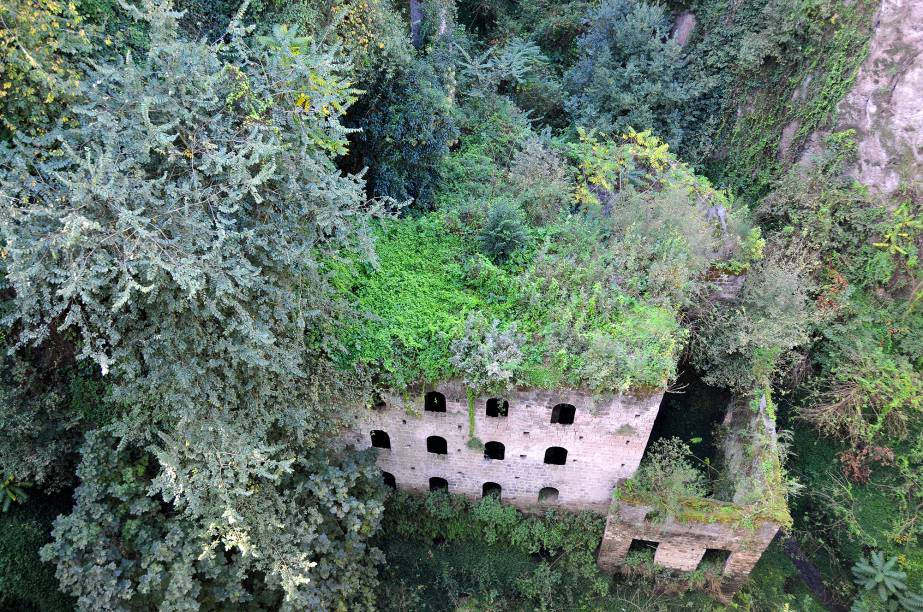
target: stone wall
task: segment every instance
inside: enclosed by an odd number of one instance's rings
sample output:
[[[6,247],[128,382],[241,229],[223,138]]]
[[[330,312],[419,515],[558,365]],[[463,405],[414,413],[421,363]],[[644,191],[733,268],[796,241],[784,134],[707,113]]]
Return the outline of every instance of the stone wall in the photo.
[[[853,173],[856,179],[879,192],[890,194],[897,190],[902,181],[918,185],[923,171],[923,107],[920,103],[923,86],[923,4],[917,0],[882,0],[875,18],[868,54],[859,71],[852,89],[839,104],[837,129],[853,128],[857,131],[858,157]]]
[[[539,506],[539,492],[547,486],[558,490],[558,498],[553,503],[568,510],[606,513],[611,503],[612,493],[619,481],[633,475],[642,457],[662,399],[662,393],[642,398],[620,395],[599,396],[579,391],[556,392],[539,390],[522,390],[509,393],[503,399],[509,402],[508,416],[490,417],[486,415],[487,395],[475,399],[475,436],[484,443],[499,442],[504,445],[504,459],[487,459],[482,449],[468,447],[469,435],[468,404],[464,387],[457,383],[448,383],[416,392],[406,398],[396,396],[386,397],[384,403],[364,414],[347,440],[360,449],[372,446],[371,432],[377,430],[387,433],[390,449],[379,449],[378,464],[382,471],[393,476],[397,488],[419,492],[429,491],[431,477],[447,480],[449,491],[477,499],[481,497],[485,483],[500,484],[502,501],[527,510]],[[436,391],[446,396],[445,412],[424,411],[424,391]],[[551,423],[553,407],[564,402],[576,408],[572,424]],[[546,450],[551,447],[567,449],[566,461],[563,466],[544,463]],[[426,450],[429,436],[443,437],[447,444],[447,454],[436,454]]]
[[[502,443],[503,459],[487,458],[485,449],[470,447],[468,402],[464,386],[454,381],[404,395],[387,396],[376,408],[365,411],[344,441],[358,448],[378,447],[377,464],[396,488],[421,493],[431,490],[431,479],[444,479],[449,491],[479,500],[487,487],[500,487],[501,500],[528,512],[550,504],[571,511],[592,511],[609,515],[598,555],[598,566],[611,574],[624,561],[634,539],[657,543],[655,563],[679,571],[695,571],[708,550],[728,555],[722,569],[722,591],[731,595],[743,582],[779,529],[776,523],[762,522],[753,530],[724,523],[680,523],[672,519],[657,524],[647,519],[650,507],[612,502],[613,491],[622,481],[634,475],[644,453],[663,395],[640,397],[617,395],[596,395],[580,391],[517,390],[499,399],[485,394],[474,399],[474,434],[483,444]],[[552,423],[555,406],[565,403],[574,406],[573,423]],[[506,416],[487,416],[487,404],[492,399],[509,402]],[[567,449],[564,465],[545,463],[547,449],[554,447]],[[426,411],[426,395],[432,392],[440,393],[439,411]],[[550,488],[557,490],[557,499],[539,501],[539,491]],[[432,436],[445,445],[445,454],[427,445]]]
[[[746,274],[736,275],[720,274],[713,281],[716,287],[716,295],[719,300],[733,300],[739,297],[747,276]]]
[[[659,523],[653,523],[645,518],[651,509],[645,506],[617,503],[609,514],[597,561],[603,571],[613,574],[627,555],[634,539],[657,543],[654,562],[664,567],[686,572],[696,570],[707,550],[726,551],[727,557],[722,570],[722,591],[728,596],[738,589],[745,580],[779,529],[777,524],[768,522],[760,523],[753,529],[722,523],[680,523],[672,519]]]

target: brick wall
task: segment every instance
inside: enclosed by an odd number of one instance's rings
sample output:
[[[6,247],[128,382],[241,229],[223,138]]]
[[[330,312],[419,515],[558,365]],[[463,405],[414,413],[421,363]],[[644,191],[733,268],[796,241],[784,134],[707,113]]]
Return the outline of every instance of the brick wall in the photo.
[[[682,571],[692,571],[697,568],[707,549],[727,551],[729,554],[723,568],[722,590],[729,595],[739,588],[779,529],[777,524],[765,522],[752,529],[721,523],[679,523],[670,518],[659,524],[645,519],[651,508],[621,503],[614,505],[608,517],[597,561],[601,570],[613,573],[628,553],[633,539],[658,543],[654,561],[661,566]]]
[[[746,274],[740,275],[732,275],[722,274],[713,280],[716,286],[717,298],[721,300],[733,300],[739,297],[746,278]]]
[[[378,464],[383,471],[392,475],[398,488],[417,492],[428,491],[431,477],[445,478],[450,492],[480,499],[484,483],[496,483],[502,487],[501,499],[524,510],[538,507],[539,491],[547,486],[559,490],[556,505],[574,511],[589,510],[604,514],[608,511],[613,491],[619,480],[632,476],[642,458],[663,394],[641,398],[622,395],[595,395],[578,391],[555,392],[539,390],[523,390],[508,393],[503,399],[509,402],[508,417],[490,417],[486,416],[486,403],[492,396],[481,396],[475,399],[475,434],[483,443],[498,442],[504,444],[504,460],[486,459],[483,450],[468,448],[469,431],[468,404],[462,384],[450,382],[425,391],[437,390],[447,398],[445,413],[424,411],[424,391],[415,392],[406,398],[395,396],[385,398],[384,406],[364,413],[347,440],[360,449],[371,446],[371,431],[380,430],[388,434],[391,449],[379,449]],[[572,404],[576,409],[573,424],[551,423],[552,408],[559,403]],[[568,451],[565,465],[544,464],[545,452],[550,447],[562,447]],[[427,451],[428,436],[440,436],[447,441],[447,455],[434,454]]]

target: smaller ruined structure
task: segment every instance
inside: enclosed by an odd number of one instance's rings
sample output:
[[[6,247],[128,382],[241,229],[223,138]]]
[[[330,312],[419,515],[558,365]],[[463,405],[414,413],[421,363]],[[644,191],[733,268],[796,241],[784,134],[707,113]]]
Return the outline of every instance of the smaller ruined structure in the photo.
[[[721,575],[721,589],[726,594],[732,594],[743,583],[779,529],[779,524],[767,521],[748,527],[733,523],[720,523],[720,505],[714,507],[713,522],[687,521],[681,522],[672,517],[657,523],[647,517],[653,509],[649,506],[619,503],[610,511],[597,560],[599,567],[609,573],[614,573],[633,551],[642,555],[653,551],[653,563],[659,566],[685,572],[691,572],[708,563]]]
[[[615,573],[623,563],[647,560],[658,566],[687,573],[705,567],[720,576],[721,591],[728,596],[740,587],[782,525],[790,522],[781,482],[782,477],[775,430],[764,396],[753,404],[739,400],[729,408],[723,424],[724,436],[720,460],[723,469],[713,498],[688,498],[679,516],[657,516],[657,501],[632,496],[630,485],[615,493],[617,499],[609,513],[598,557],[600,569]],[[629,558],[634,552],[636,559]]]

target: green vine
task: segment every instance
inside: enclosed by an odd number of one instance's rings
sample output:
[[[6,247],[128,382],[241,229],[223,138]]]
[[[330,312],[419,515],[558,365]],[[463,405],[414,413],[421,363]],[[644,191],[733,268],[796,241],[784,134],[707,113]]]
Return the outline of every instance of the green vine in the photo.
[[[469,438],[467,444],[468,447],[474,449],[483,449],[483,443],[476,437],[475,414],[475,399],[476,399],[474,390],[470,388],[466,388],[466,392],[468,408],[469,430]]]
[[[415,406],[424,404],[425,396],[422,392],[417,399],[417,402],[412,401],[406,388],[402,393],[403,405],[405,413],[409,416],[417,418],[422,417],[422,411],[418,410]]]

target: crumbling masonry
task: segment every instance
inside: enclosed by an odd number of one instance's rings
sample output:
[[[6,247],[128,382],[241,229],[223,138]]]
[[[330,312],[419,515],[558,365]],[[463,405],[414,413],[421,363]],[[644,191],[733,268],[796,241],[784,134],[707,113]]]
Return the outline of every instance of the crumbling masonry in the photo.
[[[515,391],[502,398],[483,396],[474,398],[475,435],[485,446],[470,447],[468,400],[463,385],[450,383],[404,397],[392,396],[366,415],[363,429],[354,435],[357,447],[379,446],[378,465],[400,489],[419,492],[430,491],[430,478],[445,479],[449,491],[480,499],[486,484],[499,485],[502,500],[526,511],[539,505],[539,495],[544,491],[542,502],[574,511],[589,510],[603,514],[608,511],[616,484],[634,473],[641,459],[663,394],[642,398],[615,395],[595,396],[577,391],[565,393],[535,390]],[[489,452],[500,444],[503,458],[490,458]],[[498,405],[497,416],[488,416],[488,402]],[[432,444],[444,439],[445,454]],[[432,403],[427,411],[427,397]]]
[[[669,518],[659,524],[647,518],[651,507],[618,503],[609,514],[597,560],[599,568],[610,573],[614,572],[625,559],[633,544],[644,543],[655,547],[654,561],[657,565],[680,571],[693,571],[697,569],[708,552],[716,552],[721,561],[722,591],[727,594],[734,592],[745,580],[778,530],[778,524],[767,522],[760,523],[752,530],[718,522],[710,523],[685,522],[681,523]]]
[[[762,522],[747,528],[725,523],[678,522],[671,519],[658,523],[647,518],[651,509],[640,504],[613,503],[613,490],[634,474],[642,458],[661,403],[662,393],[644,397],[625,395],[595,395],[580,391],[516,390],[502,397],[480,396],[472,398],[471,411],[464,386],[454,381],[439,386],[386,397],[373,409],[366,411],[349,441],[358,448],[378,447],[378,463],[389,486],[418,493],[442,488],[476,499],[491,494],[527,512],[553,506],[572,511],[589,511],[609,515],[597,562],[602,570],[614,572],[637,540],[656,547],[655,564],[681,571],[695,570],[708,551],[716,553],[722,564],[722,588],[727,594],[739,587],[777,531],[777,523]]]

